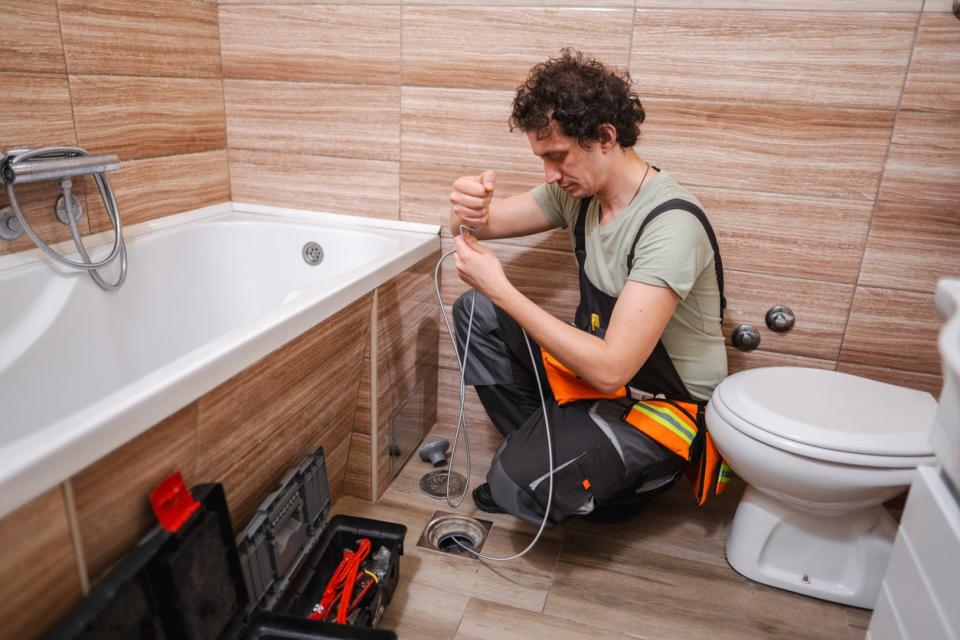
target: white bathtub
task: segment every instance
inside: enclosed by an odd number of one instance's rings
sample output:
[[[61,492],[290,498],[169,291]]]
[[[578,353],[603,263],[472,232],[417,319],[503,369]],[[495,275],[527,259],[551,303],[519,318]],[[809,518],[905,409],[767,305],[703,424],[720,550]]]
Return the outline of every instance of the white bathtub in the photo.
[[[130,272],[119,293],[102,292],[87,275],[60,271],[35,250],[0,258],[0,517],[66,479],[266,355],[440,248],[437,226],[358,218],[229,202],[125,229]],[[318,242],[324,250],[323,263],[312,267],[302,259],[301,248],[308,241]],[[100,234],[93,241],[106,242],[113,234]]]

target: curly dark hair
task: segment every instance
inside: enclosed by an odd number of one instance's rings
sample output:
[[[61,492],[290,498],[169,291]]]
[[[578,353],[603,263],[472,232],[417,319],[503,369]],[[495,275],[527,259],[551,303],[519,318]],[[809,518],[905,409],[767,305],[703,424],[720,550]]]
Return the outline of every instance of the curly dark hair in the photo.
[[[550,124],[551,118],[559,123],[562,133],[577,140],[586,149],[593,141],[601,140],[600,126],[607,123],[616,127],[618,144],[625,148],[634,146],[639,136],[639,125],[645,120],[645,113],[638,95],[631,91],[631,79],[628,72],[617,74],[593,58],[585,58],[581,52],[565,47],[559,57],[550,59],[533,67],[524,83],[518,87],[509,121],[511,131],[518,129],[524,132],[537,131]]]

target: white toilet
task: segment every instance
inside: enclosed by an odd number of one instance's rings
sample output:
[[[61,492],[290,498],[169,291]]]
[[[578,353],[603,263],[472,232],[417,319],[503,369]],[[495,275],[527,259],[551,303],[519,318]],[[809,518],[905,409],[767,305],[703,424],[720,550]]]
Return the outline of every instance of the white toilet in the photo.
[[[938,406],[931,394],[837,372],[795,367],[749,369],[729,376],[716,389],[706,411],[707,428],[732,469],[749,485],[740,502],[725,546],[730,565],[741,574],[756,581],[808,595],[853,606],[873,608],[898,526],[881,504],[909,488],[916,465],[936,463],[927,438]]]

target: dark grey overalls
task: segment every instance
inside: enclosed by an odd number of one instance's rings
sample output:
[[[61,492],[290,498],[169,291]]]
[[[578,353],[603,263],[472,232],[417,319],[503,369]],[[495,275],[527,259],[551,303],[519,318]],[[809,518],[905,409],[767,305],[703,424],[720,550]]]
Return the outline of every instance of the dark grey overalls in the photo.
[[[558,407],[548,384],[538,344],[530,340],[545,398],[554,453],[554,494],[548,524],[554,525],[573,515],[590,515],[599,520],[625,520],[639,511],[653,496],[668,489],[684,469],[685,461],[621,419],[635,400],[582,400]],[[465,377],[466,384],[473,385],[491,420],[505,438],[494,457],[487,478],[493,498],[499,506],[519,518],[539,525],[547,502],[549,470],[543,412],[531,363],[520,325],[483,295],[477,292]],[[586,259],[584,231],[589,199],[582,201],[574,230],[575,252],[579,269],[580,298],[574,326],[602,337],[617,299],[596,288],[587,278],[584,267]],[[659,394],[671,399],[694,402],[660,340],[652,353],[627,386],[637,400]],[[627,273],[632,269],[635,245],[649,222],[665,211],[682,209],[699,218],[713,247],[722,313],[724,306],[722,264],[714,232],[702,210],[688,201],[676,199],[663,203],[649,213],[637,233],[627,260]],[[465,342],[471,302],[469,291],[454,303],[454,315],[460,352]],[[600,329],[591,330],[591,314],[600,316]]]

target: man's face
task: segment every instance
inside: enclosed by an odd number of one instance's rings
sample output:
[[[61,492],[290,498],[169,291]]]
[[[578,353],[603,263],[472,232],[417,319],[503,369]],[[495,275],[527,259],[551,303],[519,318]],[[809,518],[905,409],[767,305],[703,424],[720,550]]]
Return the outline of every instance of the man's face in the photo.
[[[594,195],[599,187],[598,180],[602,172],[602,154],[597,143],[592,143],[589,149],[584,149],[577,140],[562,133],[554,121],[549,126],[537,131],[528,132],[527,136],[533,153],[542,159],[544,170],[545,182],[549,184],[556,183],[568,194],[578,199]]]

